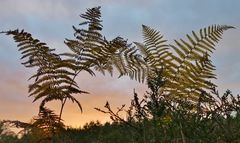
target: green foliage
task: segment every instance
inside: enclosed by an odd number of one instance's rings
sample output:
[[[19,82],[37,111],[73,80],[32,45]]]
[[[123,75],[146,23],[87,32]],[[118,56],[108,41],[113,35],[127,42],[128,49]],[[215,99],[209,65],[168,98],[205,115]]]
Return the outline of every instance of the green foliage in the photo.
[[[4,121],[0,121],[0,143],[13,143],[17,141],[18,140],[17,135],[13,132],[9,130],[10,126],[7,125],[7,123],[6,125]]]
[[[124,110],[123,108],[119,108],[115,114],[109,104],[105,106],[106,110],[98,109],[97,110],[109,115],[114,122],[126,127],[126,133],[133,136],[128,136],[125,142],[154,143],[180,142],[184,143],[193,142],[208,142],[212,143],[217,142],[222,142],[226,143],[231,142],[239,142],[240,140],[239,136],[240,118],[240,95],[234,96],[228,90],[223,96],[219,96],[218,92],[214,89],[212,89],[212,94],[216,96],[210,96],[207,94],[202,94],[197,104],[194,103],[188,100],[182,100],[170,99],[164,94],[159,94],[158,90],[163,85],[160,73],[157,79],[152,80],[156,82],[149,81],[150,92],[149,90],[141,101],[138,96],[134,91],[134,97],[128,110]],[[126,111],[127,118],[125,119],[118,115],[120,111]]]
[[[137,94],[135,93],[133,101],[132,106],[127,110],[128,118],[126,119],[120,118],[116,112],[114,116],[108,112],[110,105],[106,106],[106,113],[112,116],[113,122],[111,123],[100,124],[99,122],[91,122],[86,124],[81,128],[68,128],[53,137],[55,142],[74,143],[119,143],[123,142],[128,143],[183,143],[194,142],[199,143],[206,142],[213,143],[217,142],[226,143],[232,142],[237,143],[240,141],[239,135],[240,131],[239,129],[240,125],[240,96],[233,96],[228,90],[223,96],[219,96],[216,91],[212,90],[216,94],[215,98],[211,97],[201,99],[198,104],[197,108],[195,108],[194,104],[188,101],[178,100],[180,101],[170,100],[159,94],[159,98],[153,98],[153,91],[149,91],[142,100],[136,98]],[[26,137],[23,137],[20,141],[25,142]],[[128,114],[130,109],[132,114]],[[148,114],[140,114],[144,112]]]

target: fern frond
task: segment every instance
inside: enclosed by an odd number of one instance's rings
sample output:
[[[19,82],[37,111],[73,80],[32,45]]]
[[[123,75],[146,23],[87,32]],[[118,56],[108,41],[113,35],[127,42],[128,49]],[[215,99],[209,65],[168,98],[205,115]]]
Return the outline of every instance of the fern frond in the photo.
[[[79,29],[73,26],[75,33],[74,35],[76,39],[75,40],[65,39],[65,43],[70,49],[72,53],[64,54],[68,56],[68,57],[76,59],[77,63],[75,64],[83,68],[82,70],[88,69],[88,70],[92,68],[99,71],[104,74],[106,70],[112,75],[114,68],[119,72],[119,77],[124,75],[128,75],[132,79],[136,80],[141,81],[146,77],[141,73],[147,72],[141,70],[146,70],[146,65],[141,58],[135,58],[138,57],[138,53],[136,52],[136,48],[127,43],[127,41],[120,37],[117,37],[110,41],[105,38],[101,33],[102,27],[101,22],[102,22],[101,18],[101,14],[100,7],[96,7],[91,9],[87,9],[87,12],[79,16],[85,20],[79,26],[85,25],[88,27],[85,29]],[[132,67],[136,70],[131,70]]]
[[[180,92],[182,91],[181,95],[183,95],[185,89],[190,87],[191,95],[195,97],[199,97],[201,93],[198,91],[204,91],[210,89],[215,85],[211,82],[209,80],[216,77],[213,72],[215,69],[211,62],[208,58],[209,54],[208,52],[212,53],[215,49],[215,45],[220,39],[224,31],[234,27],[228,26],[218,26],[214,25],[207,28],[200,29],[199,33],[192,31],[192,36],[188,35],[186,36],[188,41],[180,39],[180,41],[175,40],[176,45],[170,45],[175,52],[177,56],[174,56],[175,63],[177,63],[177,66],[175,66],[174,78],[171,80],[176,80],[176,83],[178,83],[180,88],[176,90]],[[195,85],[192,88],[191,85]]]
[[[135,42],[135,44],[139,50],[144,60],[147,64],[148,70],[149,70],[148,75],[149,80],[154,79],[154,69],[162,69],[163,72],[161,74],[165,82],[164,86],[162,87],[164,94],[171,95],[168,97],[186,98],[186,97],[193,101],[197,99],[203,91],[205,92],[215,86],[210,80],[217,77],[213,72],[215,70],[215,66],[214,66],[209,58],[209,53],[212,53],[215,48],[215,44],[220,40],[222,35],[224,31],[234,27],[224,25],[220,26],[215,25],[207,27],[202,29],[197,33],[192,30],[192,35],[187,35],[187,40],[179,39],[181,40],[176,40],[174,45],[170,44],[166,44],[166,40],[164,40],[162,35],[157,31],[147,26],[143,26],[143,30],[144,44]],[[173,54],[172,49],[174,52]]]
[[[66,95],[69,97],[74,93],[82,93],[74,80],[75,72],[79,67],[74,64],[71,60],[61,59],[60,55],[53,53],[54,49],[50,49],[45,43],[41,42],[37,39],[34,39],[31,34],[28,33],[23,30],[19,31],[18,29],[13,31],[6,31],[5,34],[8,35],[12,35],[16,43],[18,43],[19,50],[22,55],[21,59],[26,60],[22,64],[26,67],[33,67],[37,68],[37,73],[30,77],[29,79],[34,79],[34,83],[29,86],[29,96],[33,96],[34,98],[33,102],[42,99],[41,107],[46,103],[53,100],[57,99],[62,101]],[[61,88],[63,86],[67,87],[65,89]]]
[[[146,63],[147,67],[146,72],[147,70],[147,74],[144,75],[147,76],[148,79],[151,78],[152,75],[154,79],[155,74],[155,70],[163,69],[166,71],[162,73],[167,75],[168,71],[168,66],[172,64],[171,59],[172,54],[169,51],[169,47],[166,43],[167,40],[164,40],[162,35],[157,31],[147,26],[143,25],[143,31],[144,43],[134,42],[135,46],[136,45],[140,52],[142,56],[143,61]]]

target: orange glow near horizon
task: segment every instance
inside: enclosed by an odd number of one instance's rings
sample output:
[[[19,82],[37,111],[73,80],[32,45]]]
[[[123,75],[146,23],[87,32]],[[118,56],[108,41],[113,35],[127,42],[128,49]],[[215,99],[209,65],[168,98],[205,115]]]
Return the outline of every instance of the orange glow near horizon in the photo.
[[[74,95],[79,100],[81,104],[83,109],[83,113],[81,113],[77,105],[69,101],[67,103],[64,109],[62,117],[66,126],[77,128],[91,121],[99,121],[102,123],[109,121],[111,121],[108,115],[95,110],[94,107],[103,109],[107,100],[109,102],[113,110],[117,110],[117,108],[124,104],[129,105],[133,96],[133,89],[135,88],[139,95],[143,95],[145,89],[144,85],[134,81],[123,79],[119,79],[115,77],[105,76],[98,74],[95,78],[85,73],[78,75],[77,81],[82,89],[91,93],[87,94]],[[24,71],[15,71],[13,72],[3,66],[2,66],[5,73],[3,74],[4,78],[0,84],[0,95],[1,99],[0,102],[1,107],[0,110],[0,120],[17,120],[25,122],[30,122],[34,116],[36,116],[38,112],[38,106],[41,102],[39,101],[32,103],[33,97],[27,97],[28,85],[33,81],[26,81],[31,73],[24,73]],[[54,101],[47,103],[47,107],[55,111],[56,114],[59,114],[60,106],[60,102]]]

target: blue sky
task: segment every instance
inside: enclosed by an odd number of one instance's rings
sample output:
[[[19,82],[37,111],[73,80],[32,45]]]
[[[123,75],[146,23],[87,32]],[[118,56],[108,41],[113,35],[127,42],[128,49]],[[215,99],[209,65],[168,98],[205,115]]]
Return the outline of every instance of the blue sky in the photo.
[[[136,41],[142,41],[141,26],[143,24],[150,26],[158,30],[171,42],[175,39],[184,38],[185,34],[189,33],[193,30],[197,31],[201,28],[214,24],[228,24],[236,27],[237,29],[225,32],[222,40],[217,45],[217,49],[211,58],[217,67],[217,73],[219,89],[222,93],[226,89],[231,89],[235,94],[239,94],[240,80],[240,28],[240,1],[238,0],[151,0],[54,0],[0,0],[0,31],[19,28],[32,33],[34,37],[46,42],[52,48],[56,48],[58,52],[66,51],[66,47],[63,43],[64,38],[72,38],[73,34],[72,25],[76,25],[80,22],[79,14],[85,12],[86,8],[90,8],[96,6],[101,6],[102,15],[104,28],[103,32],[107,38],[111,39],[117,36],[121,36],[129,39],[129,42]],[[27,80],[32,71],[23,67],[20,63],[20,54],[17,50],[16,45],[10,37],[0,35],[0,119],[17,119],[27,121],[38,112],[38,103],[31,104],[32,99],[27,97],[27,89],[29,82]],[[92,108],[104,106],[106,100],[110,101],[115,107],[125,103],[129,103],[134,88],[143,93],[145,86],[125,78],[119,80],[115,77],[105,76],[99,75],[94,78],[85,74],[81,74],[78,80],[80,85],[83,89],[91,92],[91,95],[81,95],[77,98],[83,103],[84,113],[80,114],[79,110],[74,105],[68,104],[64,116],[66,123],[76,127],[90,120],[98,119],[103,121],[108,120],[108,117],[97,112]],[[55,103],[51,106],[58,111],[59,104]]]

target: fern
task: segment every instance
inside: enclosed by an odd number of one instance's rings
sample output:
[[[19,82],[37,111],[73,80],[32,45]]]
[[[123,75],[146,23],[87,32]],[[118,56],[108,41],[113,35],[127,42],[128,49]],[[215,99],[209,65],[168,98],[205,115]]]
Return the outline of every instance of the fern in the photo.
[[[224,31],[228,29],[234,27],[224,25],[220,26],[213,25],[206,28],[200,30],[198,34],[193,31],[191,36],[187,35],[188,42],[181,39],[178,41],[175,40],[176,45],[170,45],[176,53],[175,60],[177,66],[176,66],[173,80],[178,84],[174,91],[182,96],[186,96],[195,100],[199,97],[202,92],[211,89],[215,84],[210,81],[213,78],[217,78],[213,72],[215,70],[215,66],[211,62],[209,59],[209,53],[213,52],[215,45],[220,39]]]
[[[74,65],[74,64],[67,60],[63,60],[58,54],[53,53],[54,49],[50,49],[46,44],[41,42],[37,39],[32,38],[31,34],[24,31],[15,30],[13,31],[9,31],[3,32],[7,35],[12,35],[16,43],[18,43],[19,50],[22,54],[21,59],[25,61],[22,64],[26,67],[32,67],[37,69],[37,73],[29,78],[34,80],[33,84],[29,85],[29,96],[33,96],[35,101],[42,99],[40,107],[44,107],[46,103],[55,100],[59,100],[63,102],[65,98],[69,99],[78,104],[81,111],[82,109],[80,103],[71,94],[80,93],[86,93],[81,91],[77,85],[73,78],[78,67]]]
[[[179,41],[175,40],[175,44],[166,44],[166,40],[164,40],[162,35],[157,31],[147,26],[143,26],[143,30],[144,44],[136,42],[135,43],[140,51],[149,67],[149,71],[155,71],[152,69],[162,69],[162,75],[165,81],[165,83],[162,89],[169,97],[186,98],[193,101],[197,101],[200,95],[204,92],[206,92],[216,86],[215,84],[211,82],[211,79],[216,78],[216,75],[212,72],[215,70],[215,66],[214,66],[209,58],[210,56],[209,54],[213,52],[216,43],[220,40],[222,35],[224,31],[234,27],[225,25],[219,26],[214,25],[206,28],[202,29],[197,33],[193,31],[191,36],[187,34],[187,40],[180,39]],[[149,72],[148,76],[149,80],[154,79],[154,72]]]
[[[80,67],[85,68],[92,72],[93,72],[92,68],[104,74],[107,70],[112,76],[114,68],[119,72],[119,77],[124,75],[128,75],[131,79],[135,79],[139,81],[143,81],[145,77],[146,69],[146,64],[138,53],[136,47],[132,46],[126,42],[127,41],[120,37],[117,37],[112,40],[108,40],[100,33],[102,29],[101,21],[101,14],[100,7],[96,7],[91,9],[87,9],[87,12],[79,16],[85,20],[79,25],[86,25],[88,29],[79,29],[73,26],[75,33],[74,35],[76,39],[72,40],[66,39],[65,43],[71,51],[71,53],[64,53],[63,55],[67,56],[76,60],[79,63],[75,63]]]
[[[119,73],[119,77],[126,75],[142,83],[146,78],[149,82],[153,82],[161,72],[163,83],[162,87],[159,91],[171,98],[187,98],[193,101],[198,100],[199,96],[216,86],[211,80],[217,76],[213,73],[215,67],[209,58],[211,53],[215,50],[215,45],[221,38],[224,31],[234,27],[224,25],[220,26],[215,25],[202,29],[197,33],[193,31],[191,36],[187,34],[187,40],[175,40],[175,44],[169,44],[158,31],[143,25],[143,33],[144,43],[135,42],[135,46],[131,44],[126,40],[121,37],[117,37],[112,40],[108,40],[100,33],[103,28],[102,24],[100,7],[96,7],[88,10],[80,16],[84,21],[78,25],[87,27],[85,28],[78,28],[73,26],[75,39],[66,39],[64,42],[70,50],[70,52],[59,54],[54,53],[54,49],[50,49],[46,44],[34,38],[27,32],[18,30],[2,32],[8,35],[12,35],[22,55],[22,63],[25,67],[38,69],[36,73],[28,79],[35,81],[29,87],[29,95],[34,97],[33,102],[41,99],[40,109],[44,109],[45,104],[54,100],[61,100],[61,105],[59,123],[60,121],[64,105],[68,99],[77,104],[82,112],[81,103],[71,95],[79,93],[88,93],[80,90],[75,80],[76,77],[80,72],[85,71],[92,75],[95,75],[95,70],[99,71],[103,73],[108,72],[112,75],[115,68]]]
[[[157,31],[151,28],[144,25],[143,26],[143,30],[144,44],[136,42],[135,43],[140,50],[143,57],[148,67],[149,74],[148,75],[150,79],[152,77],[150,76],[155,76],[155,75],[154,71],[165,68],[167,68],[163,66],[168,66],[170,63],[172,59],[171,58],[171,54],[168,50],[169,48],[167,44],[166,45],[167,40],[164,40],[162,35]]]

